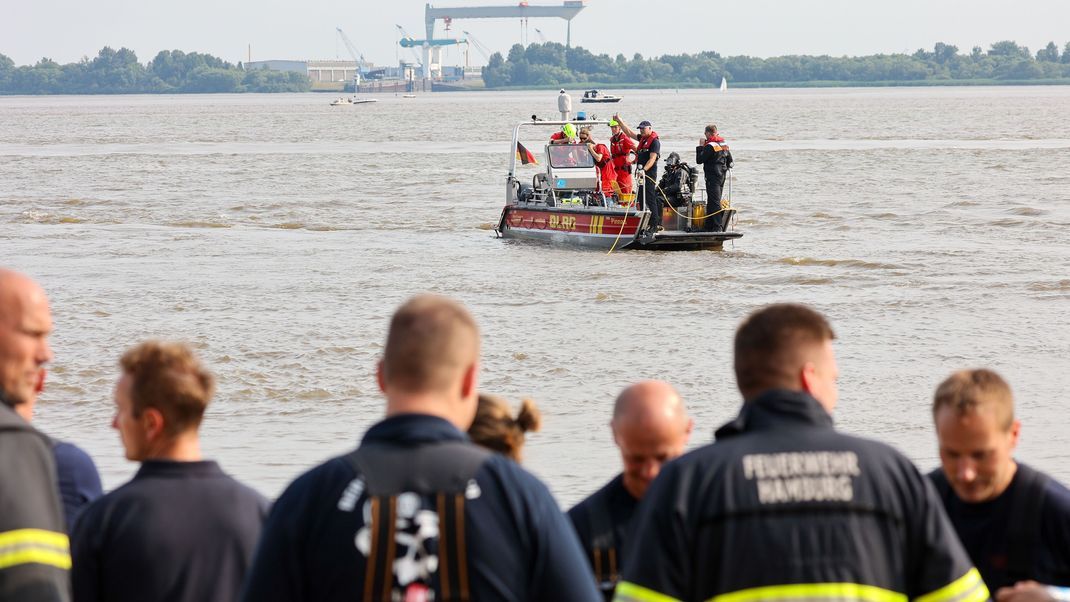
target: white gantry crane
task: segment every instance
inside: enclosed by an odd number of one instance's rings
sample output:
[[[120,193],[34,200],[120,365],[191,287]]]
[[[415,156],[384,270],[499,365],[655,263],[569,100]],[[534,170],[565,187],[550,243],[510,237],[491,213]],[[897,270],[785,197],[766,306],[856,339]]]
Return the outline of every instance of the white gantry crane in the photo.
[[[351,56],[357,65],[354,74],[354,93],[359,92],[360,76],[361,70],[366,68],[367,64],[363,56],[340,27],[336,27],[337,32]]]

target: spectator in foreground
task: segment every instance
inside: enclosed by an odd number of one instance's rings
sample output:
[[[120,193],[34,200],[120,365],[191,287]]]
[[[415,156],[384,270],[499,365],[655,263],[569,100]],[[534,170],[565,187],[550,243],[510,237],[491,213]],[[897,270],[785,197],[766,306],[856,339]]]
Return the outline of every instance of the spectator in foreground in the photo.
[[[983,602],[989,593],[958,540],[932,488],[907,458],[886,445],[835,432],[831,414],[837,403],[837,369],[832,343],[834,332],[822,315],[800,304],[771,305],[750,315],[736,331],[734,356],[737,384],[745,401],[738,417],[715,432],[717,441],[665,465],[637,511],[615,599],[621,601],[672,600],[845,599],[887,601],[924,598],[927,602]]]
[[[1066,586],[1070,586],[1070,490],[1051,477],[1013,458],[1022,425],[1015,417],[1013,393],[1007,382],[994,371],[979,369],[956,372],[941,383],[935,393],[932,407],[942,467],[930,475],[958,535],[989,589],[996,592],[999,600],[1034,599],[1066,595]]]
[[[290,485],[273,507],[242,599],[248,602],[265,600],[323,602],[367,600],[539,600],[598,601],[598,594],[575,535],[545,486],[511,460],[472,444],[464,434],[476,414],[480,340],[477,326],[468,312],[454,301],[434,296],[417,296],[400,307],[393,317],[376,377],[386,399],[386,418],[368,429],[357,450],[316,467]]]
[[[643,381],[625,388],[616,400],[610,424],[614,441],[619,449],[624,470],[599,490],[572,508],[568,513],[588,557],[605,599],[611,600],[619,575],[619,568],[626,542],[626,535],[636,508],[663,465],[683,453],[693,427],[693,422],[688,416],[682,400],[672,386],[662,381]]]
[[[522,450],[527,432],[537,432],[541,427],[541,414],[531,399],[523,399],[519,412],[514,418],[508,402],[499,397],[481,393],[478,397],[478,403],[474,420],[468,430],[468,435],[476,444],[506,456],[518,463],[522,461]]]
[[[42,384],[43,367],[53,358],[47,339],[53,327],[47,296],[38,284],[23,274],[0,268],[0,600],[36,602],[66,601],[70,599],[68,571],[71,565],[68,538],[64,527],[62,509],[57,490],[56,470],[50,440],[31,426],[25,416],[31,414]]]
[[[187,602],[236,599],[249,566],[267,509],[266,499],[222,472],[218,464],[202,458],[198,430],[214,389],[214,379],[186,346],[172,343],[146,342],[127,351],[121,358],[122,373],[115,390],[116,411],[112,426],[118,430],[128,460],[142,462],[135,478],[91,504],[79,519],[72,534],[73,560],[72,580],[76,602],[165,600]]]

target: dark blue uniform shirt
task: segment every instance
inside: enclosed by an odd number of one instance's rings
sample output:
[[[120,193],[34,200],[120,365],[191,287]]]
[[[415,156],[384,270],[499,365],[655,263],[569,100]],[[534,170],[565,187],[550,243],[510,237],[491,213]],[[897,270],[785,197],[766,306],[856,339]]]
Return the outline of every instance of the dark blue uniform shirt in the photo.
[[[146,460],[132,480],[89,505],[79,518],[72,533],[72,578],[75,602],[184,602],[233,601],[237,596],[251,561],[268,505],[266,499],[223,473],[215,461],[183,462]]]
[[[606,599],[610,601],[619,574],[627,532],[639,502],[623,485],[623,475],[617,475],[612,481],[568,511],[568,515],[574,527]]]
[[[544,485],[513,462],[499,455],[492,455],[480,465],[474,476],[481,494],[464,504],[465,534],[472,600],[548,600],[597,602],[601,600],[575,534]],[[351,499],[360,476],[345,458],[334,458],[296,479],[276,502],[267,523],[242,600],[250,602],[266,600],[320,602],[363,600],[366,558],[357,548],[358,534],[366,524],[361,504]],[[442,418],[423,415],[399,415],[375,424],[365,435],[362,444],[414,447],[445,441],[465,441],[468,437]]]
[[[978,503],[966,503],[948,489],[941,497],[958,535],[989,589],[994,594],[998,588],[1011,586],[1018,580],[1031,579],[1049,585],[1070,586],[1070,491],[1052,478],[1043,483],[1043,497],[1037,513],[1028,517],[1017,517],[1013,502],[1018,494],[1024,465],[1019,462],[1019,469],[1008,488],[994,500]],[[1031,548],[1031,566],[1026,574],[1014,575],[1009,566],[1009,532],[1016,523],[1029,532],[1024,534]]]

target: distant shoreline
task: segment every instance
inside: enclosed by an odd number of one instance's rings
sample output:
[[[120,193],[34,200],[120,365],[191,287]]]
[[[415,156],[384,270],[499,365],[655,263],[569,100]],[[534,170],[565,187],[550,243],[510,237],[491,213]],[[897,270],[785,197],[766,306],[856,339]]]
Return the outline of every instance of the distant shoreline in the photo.
[[[1070,78],[1054,79],[1018,80],[998,80],[988,79],[962,80],[870,81],[820,81],[798,82],[733,82],[729,84],[731,89],[787,89],[933,87],[1022,86],[1061,86],[1070,85]],[[278,92],[185,92],[170,91],[166,92],[61,93],[20,94],[0,93],[0,97],[75,96],[180,95],[186,96],[224,94],[298,94],[337,95],[338,91]],[[640,90],[706,89],[715,90],[719,88],[707,84],[659,82],[627,85],[600,83],[576,83],[564,85],[566,90],[591,89]],[[463,92],[537,91],[558,90],[563,86],[556,84],[532,86],[510,86],[494,88],[474,87]],[[453,90],[437,93],[447,94]]]

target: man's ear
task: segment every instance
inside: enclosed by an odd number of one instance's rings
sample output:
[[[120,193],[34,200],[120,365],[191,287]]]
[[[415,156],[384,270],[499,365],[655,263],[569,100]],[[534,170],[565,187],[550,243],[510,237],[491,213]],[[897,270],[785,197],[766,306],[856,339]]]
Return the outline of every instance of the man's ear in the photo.
[[[462,376],[461,385],[461,395],[462,399],[468,399],[476,395],[478,388],[478,382],[479,362],[477,361],[469,365]]]
[[[166,421],[162,413],[159,409],[152,407],[148,407],[143,410],[139,419],[141,425],[147,441],[157,441],[163,436],[166,426]]]
[[[377,364],[376,370],[376,374],[377,384],[381,392],[386,393],[386,385],[385,381],[384,372],[383,362],[381,359]]]
[[[799,370],[799,383],[801,390],[812,395],[813,395],[816,381],[816,365],[812,362],[807,360]]]

